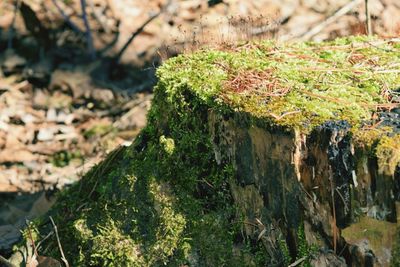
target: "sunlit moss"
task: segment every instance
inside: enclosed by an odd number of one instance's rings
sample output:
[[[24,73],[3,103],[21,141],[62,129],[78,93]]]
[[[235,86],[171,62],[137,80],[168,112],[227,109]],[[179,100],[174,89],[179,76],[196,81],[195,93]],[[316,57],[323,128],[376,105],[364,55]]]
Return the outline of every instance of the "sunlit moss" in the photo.
[[[344,120],[351,123],[355,144],[371,148],[381,137],[386,136],[393,131],[388,127],[379,128],[364,126],[371,121],[376,111],[395,106],[390,99],[395,96],[394,91],[400,89],[400,76],[397,67],[400,63],[400,49],[397,42],[360,36],[348,38],[338,39],[332,42],[316,43],[311,42],[291,44],[282,44],[271,41],[247,44],[222,51],[205,50],[171,59],[158,70],[160,82],[172,91],[190,87],[191,92],[215,109],[245,112],[268,123],[272,126],[276,125],[291,129],[296,129],[304,133],[308,133],[323,123],[333,120]],[[388,171],[394,171],[396,163],[392,160]],[[383,157],[383,148],[387,147],[383,143],[378,150]]]
[[[379,172],[389,175],[393,175],[397,167],[400,162],[400,135],[398,134],[393,137],[384,136],[380,140],[378,145],[376,149],[376,154],[378,161],[379,168]]]
[[[364,240],[368,240],[368,245],[370,248],[378,258],[383,259],[389,260],[387,256],[387,251],[391,251],[395,243],[396,229],[396,223],[393,223],[385,221],[381,221],[365,216],[359,218],[359,222],[353,224],[347,228],[343,229],[342,234],[344,238],[349,244],[354,245],[360,244]],[[394,249],[394,255],[398,252]]]
[[[400,50],[392,44],[383,42],[378,45],[351,45],[357,41],[366,44],[375,40],[360,38],[350,39],[339,39],[332,43],[317,44],[313,43],[305,43],[289,45],[280,45],[272,42],[250,44],[232,51],[202,51],[189,55],[183,55],[171,60],[158,71],[159,75],[165,83],[177,81],[179,86],[188,86],[202,98],[211,101],[215,104],[225,103],[236,109],[248,112],[255,116],[270,119],[272,123],[308,130],[328,120],[337,119],[347,120],[357,126],[364,120],[369,120],[377,105],[389,103],[383,96],[383,89],[397,89],[400,85],[400,77],[393,67],[400,63]],[[249,79],[246,84],[241,84],[240,92],[229,90],[225,83],[239,81],[237,74],[246,73],[251,76],[252,72],[265,73],[266,81],[260,83],[256,76]]]
[[[398,227],[396,232],[395,239],[396,241],[393,247],[392,254],[391,265],[389,266],[394,267],[400,266],[400,227]]]
[[[160,143],[163,147],[165,152],[170,155],[174,152],[175,147],[175,143],[173,139],[169,138],[167,138],[163,135],[159,137]]]

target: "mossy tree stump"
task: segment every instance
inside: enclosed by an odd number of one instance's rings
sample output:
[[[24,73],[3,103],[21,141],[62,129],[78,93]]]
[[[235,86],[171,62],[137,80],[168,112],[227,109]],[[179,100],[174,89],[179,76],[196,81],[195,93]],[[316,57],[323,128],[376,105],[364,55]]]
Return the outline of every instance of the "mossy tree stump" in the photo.
[[[382,40],[357,37],[326,43],[279,44],[271,41],[245,44],[198,52],[170,59],[158,71],[159,78],[147,126],[130,147],[117,149],[102,163],[87,174],[82,181],[63,193],[52,213],[57,224],[67,257],[73,265],[100,266],[285,266],[297,260],[304,265],[321,266],[327,260],[336,266],[363,266],[369,262],[384,266],[389,265],[397,219],[396,204],[400,197],[400,140],[399,130],[400,40]],[[59,257],[55,240],[49,240],[47,245],[54,257]],[[41,225],[39,233],[46,234],[46,226]]]

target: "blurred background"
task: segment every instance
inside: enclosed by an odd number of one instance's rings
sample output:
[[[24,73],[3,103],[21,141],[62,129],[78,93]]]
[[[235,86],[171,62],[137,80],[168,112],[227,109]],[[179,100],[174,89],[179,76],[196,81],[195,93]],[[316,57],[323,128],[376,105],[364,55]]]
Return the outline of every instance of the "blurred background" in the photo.
[[[120,145],[128,145],[146,123],[146,113],[149,109],[152,96],[152,89],[157,80],[155,74],[157,66],[170,57],[207,47],[229,45],[233,43],[267,39],[292,42],[303,40],[323,41],[342,36],[366,34],[369,20],[372,34],[387,38],[400,36],[400,0],[241,0],[147,0],[1,0],[0,5],[0,254],[9,255],[12,246],[20,237],[20,230],[26,222],[46,212],[56,200],[54,192],[80,179],[84,173],[103,158],[105,154]]]

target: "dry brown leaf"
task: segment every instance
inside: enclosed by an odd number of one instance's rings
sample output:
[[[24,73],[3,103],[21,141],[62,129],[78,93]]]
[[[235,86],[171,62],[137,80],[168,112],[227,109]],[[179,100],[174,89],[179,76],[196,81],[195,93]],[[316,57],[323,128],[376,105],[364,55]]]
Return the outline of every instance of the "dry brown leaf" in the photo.
[[[19,192],[19,188],[14,185],[13,185],[6,183],[1,183],[0,181],[0,192],[10,193],[15,192]]]
[[[25,149],[5,149],[1,151],[0,152],[0,163],[5,163],[10,162],[14,163],[25,162],[31,161],[38,160],[38,155],[35,155],[29,151]]]
[[[27,150],[28,150],[32,153],[37,154],[47,155],[49,156],[61,151],[65,149],[62,142],[52,142],[50,146],[49,144],[43,142],[39,142],[35,144],[30,144],[26,146]]]

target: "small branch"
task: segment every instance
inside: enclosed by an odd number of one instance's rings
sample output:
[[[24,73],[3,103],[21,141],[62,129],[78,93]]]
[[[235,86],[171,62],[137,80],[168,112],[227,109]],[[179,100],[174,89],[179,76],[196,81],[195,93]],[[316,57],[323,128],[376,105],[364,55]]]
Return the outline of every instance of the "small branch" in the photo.
[[[53,43],[51,37],[49,29],[44,25],[38,17],[36,12],[25,2],[27,1],[21,1],[19,9],[21,13],[26,28],[38,42],[40,45],[40,56],[46,50],[52,47]]]
[[[79,27],[74,24],[65,13],[62,9],[57,2],[57,0],[52,0],[52,2],[56,8],[63,18],[66,23],[70,26],[72,30],[80,34],[84,34],[83,33],[79,28]]]
[[[39,249],[42,243],[46,240],[53,234],[55,233],[52,231],[50,231],[42,240],[38,242],[37,247],[37,249]]]
[[[57,227],[55,223],[54,222],[53,218],[50,215],[49,217],[50,219],[54,229],[54,233],[55,232],[58,245],[61,255],[61,258],[64,263],[67,266],[65,267],[69,267],[69,264],[66,258],[65,257],[62,247],[59,237]]]
[[[332,174],[329,179],[330,181],[331,192],[332,210],[332,214],[333,218],[332,227],[333,243],[333,247],[335,254],[337,251],[337,228],[336,211],[334,194],[334,190],[333,179]]]
[[[84,22],[85,28],[85,32],[87,43],[87,48],[90,55],[92,59],[95,59],[96,57],[94,49],[92,36],[90,28],[87,17],[86,10],[86,0],[80,0],[82,12],[82,18]]]
[[[352,1],[344,5],[331,16],[305,33],[300,36],[302,40],[307,40],[314,36],[320,32],[327,26],[332,23],[339,18],[345,15],[346,14],[358,4],[362,1],[360,0],[352,0]]]
[[[371,18],[369,7],[369,1],[367,0],[365,0],[365,8],[366,24],[367,34],[370,35],[372,35],[372,31]]]
[[[146,26],[161,14],[160,12],[159,12],[154,15],[150,16],[142,25],[142,26],[137,29],[131,36],[118,53],[116,57],[116,61],[118,62],[122,56],[125,51],[134,39],[138,35],[143,31]]]
[[[89,1],[89,5],[92,11],[92,13],[94,17],[100,25],[102,28],[106,33],[110,33],[111,31],[111,30],[107,25],[107,24],[101,16],[101,13],[97,11],[94,5],[93,0],[87,0]]]
[[[15,23],[17,15],[17,13],[20,8],[20,0],[16,0],[14,12],[12,22],[9,29],[8,34],[8,38],[7,47],[8,49],[12,49],[12,43],[15,31]]]
[[[171,0],[169,0],[168,3],[163,6],[160,10],[160,11],[155,14],[151,16],[134,32],[118,53],[115,58],[115,62],[119,62],[123,54],[128,47],[131,43],[136,37],[138,35],[142,32],[147,25],[164,12],[171,2]]]

